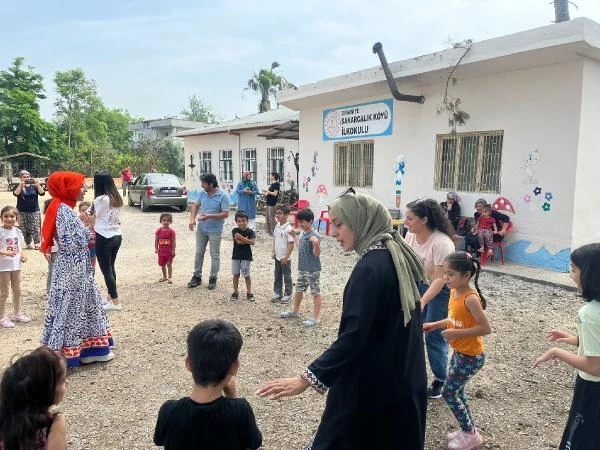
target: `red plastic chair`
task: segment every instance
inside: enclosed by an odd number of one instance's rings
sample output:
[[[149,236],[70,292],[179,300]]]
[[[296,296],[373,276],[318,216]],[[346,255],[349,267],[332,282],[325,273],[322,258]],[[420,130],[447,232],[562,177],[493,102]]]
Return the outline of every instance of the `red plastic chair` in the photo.
[[[325,224],[325,228],[327,237],[329,235],[330,227],[330,220],[328,214],[328,210],[324,210],[322,211],[321,211],[318,223],[318,231],[320,231],[320,227],[322,220]]]
[[[294,227],[297,228],[298,226],[298,221],[296,216],[298,212],[299,211],[303,209],[307,208],[310,206],[310,202],[307,200],[303,199],[299,199],[299,200],[291,205],[290,206],[291,211],[290,212],[290,216],[294,216]]]
[[[485,251],[482,251],[481,256],[481,264],[484,265],[488,259],[494,262],[495,257],[495,253],[496,249],[499,249],[500,255],[500,261],[503,266],[505,262],[504,253],[505,244],[504,239],[502,241],[496,242],[494,240],[492,248],[493,252],[492,255],[488,256]],[[507,225],[506,233],[512,232],[513,226],[513,222],[508,222],[508,227]]]

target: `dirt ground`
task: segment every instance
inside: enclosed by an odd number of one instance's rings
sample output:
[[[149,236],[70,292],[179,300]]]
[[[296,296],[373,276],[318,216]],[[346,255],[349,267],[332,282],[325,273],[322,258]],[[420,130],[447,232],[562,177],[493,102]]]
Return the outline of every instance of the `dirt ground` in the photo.
[[[238,384],[239,395],[246,397],[253,406],[264,440],[263,448],[273,450],[302,449],[314,434],[324,407],[324,398],[310,389],[300,396],[275,402],[257,397],[254,392],[265,381],[275,377],[296,375],[335,340],[340,315],[342,290],[356,259],[355,255],[345,255],[332,238],[323,238],[321,289],[325,295],[323,320],[317,328],[305,329],[298,320],[290,322],[277,317],[282,307],[269,302],[272,291],[272,266],[270,258],[270,242],[266,237],[260,217],[252,271],[256,302],[231,302],[230,258],[232,245],[230,234],[226,232],[221,248],[222,262],[218,288],[209,292],[204,285],[191,290],[185,287],[193,268],[194,234],[187,229],[188,213],[173,212],[178,243],[173,286],[158,282],[160,272],[153,249],[154,231],[159,225],[160,209],[142,214],[136,206],[122,208],[123,244],[117,259],[118,286],[125,310],[109,314],[116,341],[115,358],[110,363],[89,365],[69,371],[70,386],[60,408],[68,418],[68,446],[69,450],[153,449],[152,436],[158,409],[165,400],[185,396],[190,392],[191,378],[183,366],[186,334],[199,320],[218,317],[236,323],[244,338]],[[484,273],[479,283],[489,298],[488,314],[494,331],[486,340],[488,359],[485,366],[467,387],[471,407],[488,449],[552,449],[557,447],[568,412],[573,386],[573,371],[563,364],[532,369],[532,360],[550,345],[543,339],[546,330],[556,327],[574,331],[580,302],[572,291],[525,282],[515,278]],[[47,266],[40,252],[26,251],[29,258],[23,269],[23,299],[26,311],[34,321],[11,330],[0,329],[0,368],[13,356],[37,346],[43,323]],[[442,399],[429,401],[427,424],[427,450],[446,449],[446,434],[458,426]],[[16,203],[10,193],[1,192],[0,205]],[[303,304],[304,315],[309,314],[310,302]],[[97,273],[97,281],[105,294],[101,275]]]

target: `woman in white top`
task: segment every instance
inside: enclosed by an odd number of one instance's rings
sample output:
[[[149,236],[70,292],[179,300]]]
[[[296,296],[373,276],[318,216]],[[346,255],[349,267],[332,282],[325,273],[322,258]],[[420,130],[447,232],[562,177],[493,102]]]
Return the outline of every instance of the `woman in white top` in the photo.
[[[111,174],[107,172],[97,172],[94,176],[94,192],[93,213],[95,217],[96,247],[97,261],[104,278],[109,295],[107,302],[103,307],[107,310],[121,310],[122,306],[117,293],[115,262],[122,240],[122,235],[119,214],[123,203],[122,198],[117,189]]]
[[[455,251],[455,246],[453,241],[454,229],[438,202],[432,199],[424,199],[411,202],[406,207],[405,221],[408,231],[405,239],[410,246],[421,259],[430,280],[429,284],[422,283],[418,286],[421,293],[421,307],[424,316],[423,322],[437,321],[446,318],[448,313],[449,290],[444,282],[443,262],[446,257]],[[440,329],[426,334],[426,344],[428,360],[435,379],[428,389],[428,397],[433,398],[439,398],[447,376],[448,354],[448,344],[443,337]]]

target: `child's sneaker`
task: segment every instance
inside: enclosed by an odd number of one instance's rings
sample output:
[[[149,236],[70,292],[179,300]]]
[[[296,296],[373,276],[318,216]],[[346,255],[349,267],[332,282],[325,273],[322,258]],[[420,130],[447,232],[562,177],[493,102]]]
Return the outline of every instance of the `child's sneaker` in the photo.
[[[122,303],[116,304],[111,301],[103,305],[103,309],[106,311],[121,311],[122,309]]]
[[[239,293],[237,292],[235,292],[231,294],[230,299],[232,301],[237,301],[239,297]]]
[[[284,303],[285,304],[290,302],[291,300],[291,295],[284,295],[279,301],[280,303]]]
[[[442,394],[442,390],[444,385],[444,381],[434,380],[430,386],[427,390],[427,396],[432,399],[441,398]]]
[[[290,319],[293,318],[297,318],[299,317],[298,314],[297,314],[290,310],[280,313],[280,318]]]
[[[12,316],[11,317],[12,322],[23,323],[27,323],[31,322],[31,318],[22,313],[19,313]]]
[[[4,328],[14,328],[15,326],[15,324],[7,317],[2,317],[4,318],[0,319],[0,326]]]
[[[302,322],[304,326],[309,327],[315,327],[318,323],[318,321],[312,318],[311,318]]]
[[[449,450],[469,450],[477,448],[481,446],[484,441],[478,430],[475,429],[473,432],[466,432],[461,430],[455,435],[453,439],[449,440],[448,447]]]
[[[247,293],[247,300],[251,302],[254,302],[255,298],[254,299],[254,294],[252,293]]]
[[[272,303],[276,303],[280,301],[281,297],[281,295],[277,294],[273,294],[270,300]]]

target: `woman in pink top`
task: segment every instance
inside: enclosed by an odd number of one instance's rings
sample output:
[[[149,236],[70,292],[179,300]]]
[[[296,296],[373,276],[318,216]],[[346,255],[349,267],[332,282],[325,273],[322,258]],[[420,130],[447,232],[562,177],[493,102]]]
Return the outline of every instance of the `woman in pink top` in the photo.
[[[405,239],[422,261],[430,280],[429,284],[420,283],[421,301],[424,322],[434,322],[447,318],[448,312],[449,290],[445,284],[443,270],[443,263],[446,257],[456,250],[453,242],[454,230],[450,222],[438,202],[432,199],[424,199],[411,202],[406,206],[405,221],[408,231]],[[448,357],[448,344],[441,334],[441,330],[436,330],[427,334],[425,339],[429,363],[434,376],[434,380],[428,390],[428,398],[440,398],[447,377]]]

